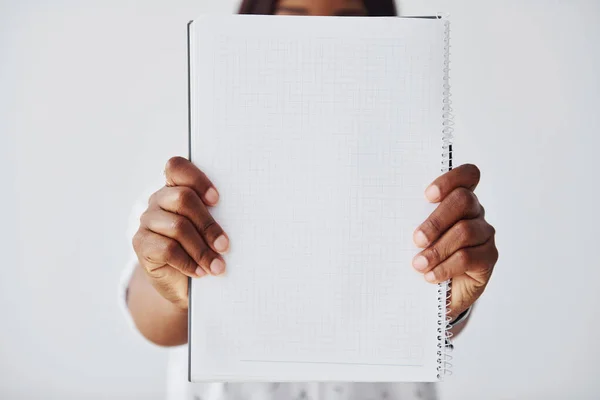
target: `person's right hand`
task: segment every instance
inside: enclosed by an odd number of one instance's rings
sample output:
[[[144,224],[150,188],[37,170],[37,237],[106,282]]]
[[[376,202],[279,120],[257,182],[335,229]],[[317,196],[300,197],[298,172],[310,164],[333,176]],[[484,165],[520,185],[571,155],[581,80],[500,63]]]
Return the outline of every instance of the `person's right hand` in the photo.
[[[225,269],[225,263],[220,255],[229,249],[229,239],[209,213],[208,207],[215,205],[219,198],[217,190],[203,172],[186,159],[179,157],[174,157],[167,162],[165,170],[166,185],[151,196],[147,210],[141,215],[139,228],[133,239],[133,246],[142,268],[146,273],[155,289],[165,298],[182,309],[188,309],[188,277],[197,278],[207,275],[221,275]]]

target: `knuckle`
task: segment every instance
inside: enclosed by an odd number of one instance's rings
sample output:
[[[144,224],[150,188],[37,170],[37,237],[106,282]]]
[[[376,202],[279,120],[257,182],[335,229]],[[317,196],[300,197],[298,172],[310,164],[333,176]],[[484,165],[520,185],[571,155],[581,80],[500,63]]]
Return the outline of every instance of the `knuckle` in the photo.
[[[490,233],[490,237],[491,237],[495,236],[496,232],[496,231],[495,227],[490,224],[488,224],[488,228]]]
[[[499,258],[499,252],[496,246],[493,246],[492,255],[492,269],[494,265],[495,265]]]
[[[193,190],[187,187],[177,187],[176,192],[175,200],[174,200],[178,209],[182,209],[183,208],[187,205],[191,204],[194,195]]]
[[[191,258],[184,262],[184,263],[182,266],[183,272],[186,272],[192,274],[193,272],[194,274],[197,267],[196,263]]]
[[[438,281],[444,281],[448,279],[447,274],[448,276],[448,273],[446,269],[441,267],[433,270],[434,276],[437,282]]]
[[[171,223],[170,230],[174,236],[179,237],[184,236],[188,229],[188,221],[183,217],[182,217],[177,216],[172,219]]]
[[[207,246],[202,246],[199,250],[199,255],[198,253],[197,260],[198,264],[207,267],[209,267],[213,259],[214,258],[212,253],[210,250]]]
[[[450,270],[447,268],[442,268],[440,272],[440,275],[438,279],[444,281],[450,279]]]
[[[457,201],[467,201],[470,192],[467,188],[461,187],[459,187],[453,190],[453,198]]]
[[[462,249],[458,251],[457,250],[456,256],[458,260],[458,262],[462,265],[468,265],[472,262],[472,258],[467,250],[463,249]]]
[[[460,187],[462,188],[456,188],[455,192],[455,200],[458,207],[464,210],[469,211],[473,210],[478,208],[478,201],[476,197],[473,192],[468,189]]]
[[[137,255],[141,250],[142,245],[143,241],[143,233],[139,229],[134,235],[132,238],[132,246]]]
[[[216,222],[212,216],[213,215],[208,214],[207,215],[202,222],[202,231],[203,233],[207,233],[210,229],[216,226]]]
[[[457,233],[458,239],[459,237],[459,242],[463,243],[467,241],[473,237],[474,235],[474,230],[472,226],[469,222],[468,220],[461,220],[455,224],[455,229]]]
[[[164,256],[165,259],[168,260],[172,259],[175,254],[177,253],[178,249],[179,246],[177,242],[173,240],[166,240],[163,245],[162,252]]]
[[[481,205],[480,205],[478,197],[472,192],[470,192],[469,201],[467,205],[467,209],[471,215],[476,216],[480,214],[481,212]]]
[[[430,231],[437,233],[441,231],[441,222],[438,217],[433,215],[427,220],[426,224]]]
[[[428,258],[433,261],[435,262],[439,262],[441,259],[441,255],[439,250],[437,246],[434,246],[430,248]]]
[[[149,211],[147,208],[140,216],[139,220],[140,224],[141,225],[146,226],[149,218]]]
[[[186,164],[188,161],[184,158],[179,156],[175,156],[175,157],[170,158],[167,162],[165,166],[165,174],[169,176],[170,175],[177,173],[178,170],[182,168],[182,166]]]

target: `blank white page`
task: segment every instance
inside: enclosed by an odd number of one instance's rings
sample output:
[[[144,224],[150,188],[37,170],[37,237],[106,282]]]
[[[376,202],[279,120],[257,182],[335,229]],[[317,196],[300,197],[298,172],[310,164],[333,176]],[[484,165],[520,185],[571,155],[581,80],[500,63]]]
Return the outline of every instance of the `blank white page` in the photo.
[[[191,100],[191,160],[207,174],[221,193],[220,204],[212,210],[215,218],[229,235],[232,250],[224,256],[228,269],[224,276],[192,279],[190,322],[190,376],[192,381],[433,381],[437,379],[438,311],[438,286],[427,283],[410,265],[417,250],[412,241],[412,233],[433,209],[426,201],[422,192],[440,172],[444,68],[444,21],[423,19],[342,17],[203,16],[192,23],[190,28]]]

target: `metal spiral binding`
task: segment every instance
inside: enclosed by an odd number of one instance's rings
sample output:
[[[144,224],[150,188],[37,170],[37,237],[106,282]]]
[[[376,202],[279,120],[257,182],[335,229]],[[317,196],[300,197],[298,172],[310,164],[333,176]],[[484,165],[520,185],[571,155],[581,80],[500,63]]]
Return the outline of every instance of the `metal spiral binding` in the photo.
[[[443,85],[442,128],[442,154],[441,169],[442,173],[446,172],[452,169],[452,145],[454,126],[452,104],[449,79],[450,63],[450,23],[447,15],[438,14],[437,18],[442,20],[444,24],[444,61],[443,70],[444,74]],[[438,327],[437,372],[437,378],[442,381],[445,375],[451,375],[451,363],[452,357],[450,354],[453,349],[451,340],[452,334],[450,330],[451,326],[450,310],[451,280],[438,284]]]

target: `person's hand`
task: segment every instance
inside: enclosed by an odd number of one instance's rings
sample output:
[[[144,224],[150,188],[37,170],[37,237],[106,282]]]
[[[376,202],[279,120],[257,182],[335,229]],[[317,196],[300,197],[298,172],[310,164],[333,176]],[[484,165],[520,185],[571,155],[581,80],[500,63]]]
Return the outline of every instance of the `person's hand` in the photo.
[[[413,260],[413,267],[424,274],[425,279],[432,283],[439,283],[452,278],[450,310],[449,316],[453,319],[474,303],[484,291],[489,280],[498,257],[498,251],[494,242],[495,230],[485,219],[484,209],[473,192],[480,179],[480,171],[476,166],[467,164],[454,169],[437,178],[425,191],[426,198],[433,203],[440,203],[436,209],[415,231],[413,240],[417,246],[424,249]]]
[[[188,306],[188,277],[197,278],[207,275],[221,275],[225,269],[225,264],[220,254],[226,252],[229,246],[229,239],[210,214],[208,207],[213,206],[218,202],[219,196],[217,190],[203,172],[186,159],[179,157],[174,157],[167,162],[165,170],[166,186],[157,191],[150,197],[148,207],[141,217],[139,229],[133,238],[133,246],[142,268],[146,273],[155,289],[165,298],[185,310]]]

